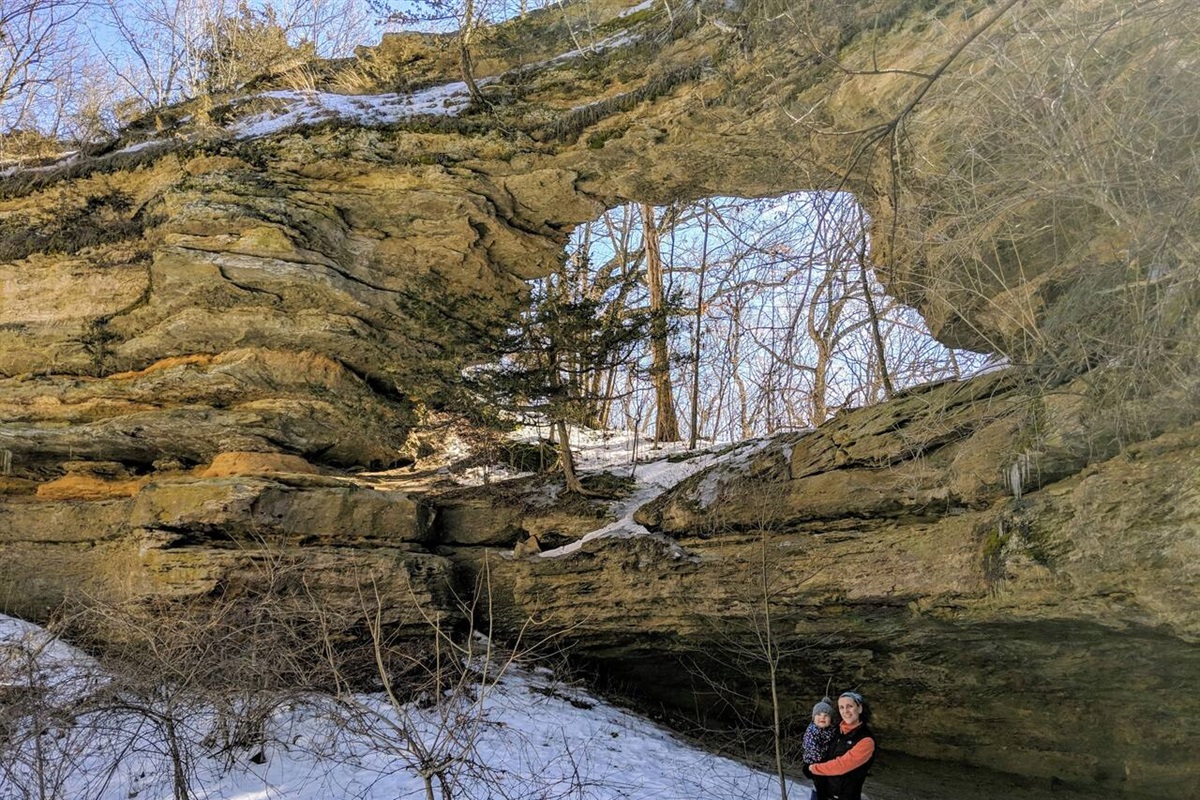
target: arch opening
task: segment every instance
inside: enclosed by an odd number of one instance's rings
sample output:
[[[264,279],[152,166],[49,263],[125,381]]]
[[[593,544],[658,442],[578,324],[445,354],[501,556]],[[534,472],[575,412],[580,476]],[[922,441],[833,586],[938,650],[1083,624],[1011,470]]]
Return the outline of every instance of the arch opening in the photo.
[[[560,269],[533,284],[532,299],[520,326],[526,343],[553,362],[558,375],[542,377],[559,410],[584,426],[640,431],[660,442],[735,441],[818,425],[841,409],[870,405],[918,384],[973,375],[990,364],[988,355],[948,348],[933,338],[918,312],[886,294],[870,266],[869,217],[853,196],[843,192],[797,192],[771,198],[749,199],[719,196],[661,206],[626,202],[574,230]]]

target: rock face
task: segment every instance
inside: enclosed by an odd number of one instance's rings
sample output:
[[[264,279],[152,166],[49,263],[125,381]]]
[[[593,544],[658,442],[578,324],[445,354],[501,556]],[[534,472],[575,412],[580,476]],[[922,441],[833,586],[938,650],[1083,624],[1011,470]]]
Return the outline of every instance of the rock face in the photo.
[[[301,111],[281,108],[270,126],[271,98],[216,98],[153,142],[135,142],[106,155],[7,176],[0,187],[0,436],[19,477],[52,477],[71,458],[124,462],[141,475],[163,457],[192,466],[229,450],[283,452],[335,467],[393,465],[415,421],[414,403],[444,401],[462,366],[480,357],[520,307],[527,279],[546,274],[561,258],[569,230],[620,200],[664,202],[721,193],[763,197],[794,190],[853,190],[873,219],[876,270],[890,290],[920,308],[943,340],[1039,364],[1060,379],[1100,363],[1126,362],[1147,394],[1169,390],[1188,403],[1200,396],[1196,383],[1160,377],[1194,373],[1199,338],[1193,232],[1200,227],[1193,130],[1181,122],[1200,111],[1187,67],[1199,46],[1186,30],[1148,48],[1157,17],[1119,14],[1121,3],[1087,0],[1022,11],[1007,4],[981,19],[968,4],[944,3],[931,12],[889,3],[733,10],[698,5],[683,20],[659,5],[621,16],[622,3],[611,0],[582,9],[549,11],[499,29],[477,58],[493,79],[488,109],[395,117],[387,124],[325,108],[322,125],[286,127]],[[445,82],[445,58],[420,37],[397,37],[364,54],[358,75],[364,90]],[[1056,78],[1078,51],[1097,56],[1082,88]],[[596,13],[614,15],[589,33],[591,50],[580,50],[578,23]],[[1117,16],[1099,40],[1081,35],[1085,21]],[[1015,131],[1059,130],[1033,150]],[[1039,79],[1026,103],[1015,86],[1035,67]],[[1030,188],[1045,163],[1065,171]],[[988,114],[961,113],[976,98]]]
[[[303,571],[316,594],[335,604],[355,604],[360,587],[375,582],[388,597],[389,621],[423,632],[426,624],[414,602],[440,613],[458,613],[448,593],[452,585],[449,560],[428,552],[416,502],[404,493],[376,489],[301,472],[266,470],[259,464],[241,474],[223,474],[216,478],[175,473],[137,482],[89,476],[87,481],[61,479],[47,492],[10,496],[0,506],[0,592],[8,612],[36,619],[44,618],[66,597],[77,591],[107,602],[152,597],[202,598],[229,581],[267,582],[279,570]],[[229,473],[229,458],[221,472]]]
[[[503,180],[434,168],[405,169],[353,164],[311,167],[275,153],[261,169],[233,159],[202,157],[158,169],[173,179],[155,195],[127,201],[161,208],[162,222],[136,242],[99,247],[70,258],[33,257],[4,266],[3,308],[4,443],[19,474],[51,474],[65,456],[124,461],[144,472],[160,457],[195,465],[227,450],[282,451],[334,466],[391,466],[412,425],[414,396],[440,391],[431,382],[466,355],[445,350],[471,348],[507,319],[525,292],[521,278],[546,270],[562,250],[563,235],[513,209]],[[570,173],[542,171],[540,202],[554,203],[553,186],[571,187]],[[85,195],[98,190],[85,181],[72,189]],[[591,215],[596,205],[576,200]],[[78,306],[67,298],[89,296]]]
[[[201,595],[276,558],[300,564],[331,602],[347,602],[368,578],[388,597],[391,622],[421,626],[415,602],[452,614],[451,589],[467,587],[486,552],[504,626],[545,615],[568,627],[576,652],[670,705],[691,702],[694,681],[662,685],[663,661],[692,662],[761,689],[753,658],[737,672],[722,655],[746,643],[765,573],[788,654],[782,690],[790,709],[806,708],[826,684],[861,686],[876,703],[886,747],[1115,790],[1182,799],[1197,782],[1197,527],[1200,384],[1199,216],[1195,4],[1070,0],[1040,3],[697,3],[682,9],[595,0],[499,27],[475,59],[489,103],[453,109],[451,66],[435,39],[400,36],[364,51],[351,76],[328,65],[329,87],[355,80],[361,92],[432,91],[443,104],[386,120],[340,111],[306,119],[277,96],[225,98],[159,115],[167,127],[145,142],[132,130],[109,152],[0,176],[0,588],[5,610],[38,618],[73,588],[120,598]],[[767,197],[794,190],[852,191],[870,215],[875,270],[890,292],[918,307],[942,341],[1002,354],[1024,369],[917,391],[831,420],[811,435],[778,438],[739,468],[704,472],[638,513],[653,536],[591,542],[568,558],[491,558],[528,538],[568,540],[609,520],[602,503],[532,507],[527,486],[424,497],[347,477],[348,471],[403,464],[420,405],[446,403],[462,367],[481,357],[519,309],[527,283],[557,264],[571,229],[619,201],[663,202],[721,194]]]
[[[710,698],[714,708],[747,696],[767,705],[768,660],[760,642],[767,594],[786,716],[798,738],[812,703],[827,687],[857,688],[873,701],[884,746],[919,755],[1156,797],[1184,796],[1197,777],[1185,744],[1197,736],[1200,617],[1196,517],[1200,507],[1200,427],[1192,426],[1127,448],[1111,459],[1089,464],[1060,405],[1063,397],[1035,395],[1004,374],[920,390],[880,406],[843,414],[809,434],[778,438],[746,461],[699,473],[637,514],[656,535],[635,539],[596,539],[567,556],[513,560],[492,573],[510,594],[504,613],[513,629],[531,617],[568,629],[572,652],[597,664],[616,683],[688,717],[710,704],[694,697],[726,684],[731,693]],[[1030,414],[1041,418],[1043,442],[1024,441]]]

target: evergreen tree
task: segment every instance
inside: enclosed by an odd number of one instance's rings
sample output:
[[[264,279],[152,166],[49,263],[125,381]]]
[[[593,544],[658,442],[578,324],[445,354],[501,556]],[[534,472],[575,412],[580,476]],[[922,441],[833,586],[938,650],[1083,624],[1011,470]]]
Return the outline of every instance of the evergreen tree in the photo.
[[[570,447],[569,426],[592,424],[596,418],[596,407],[612,398],[600,394],[609,383],[598,377],[620,366],[632,370],[633,355],[644,338],[649,314],[620,305],[625,295],[619,291],[598,298],[573,294],[563,274],[558,274],[537,285],[530,309],[519,324],[498,343],[495,366],[473,370],[468,380],[472,390],[510,411],[544,416],[554,433],[568,491],[586,493],[578,479]]]

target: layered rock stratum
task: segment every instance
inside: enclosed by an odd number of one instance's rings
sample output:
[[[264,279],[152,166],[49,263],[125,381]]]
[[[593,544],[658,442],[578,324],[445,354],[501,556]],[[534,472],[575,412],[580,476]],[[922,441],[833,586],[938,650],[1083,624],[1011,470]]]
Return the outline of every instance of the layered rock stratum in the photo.
[[[1198,198],[1200,24],[1189,2],[1005,2],[624,4],[597,0],[498,26],[475,55],[486,103],[469,102],[445,37],[391,36],[353,62],[320,65],[317,89],[264,86],[166,111],[101,152],[7,170],[0,180],[0,594],[6,611],[41,619],[73,590],[119,598],[202,597],[278,555],[304,563],[312,588],[338,603],[368,580],[391,599],[390,622],[421,627],[420,607],[448,612],[487,560],[498,626],[513,632],[532,616],[560,626],[579,657],[681,711],[695,702],[689,663],[761,691],[762,664],[735,671],[720,656],[752,641],[754,575],[769,575],[788,658],[782,684],[786,707],[802,716],[827,683],[861,686],[875,702],[886,748],[1134,795],[1187,798],[1198,781],[1197,504],[1200,500]],[[722,194],[765,197],[799,190],[852,192],[870,215],[874,267],[889,291],[918,308],[942,342],[1008,356],[1012,370],[906,393],[876,408],[843,412],[810,434],[778,437],[737,469],[713,467],[638,511],[647,537],[594,539],[567,556],[512,559],[510,547],[530,533],[569,540],[607,523],[605,506],[587,501],[539,509],[518,485],[447,493],[356,473],[413,462],[422,409],[449,402],[461,367],[478,359],[519,310],[531,280],[558,264],[571,229],[623,200],[658,203]],[[664,664],[678,664],[678,680],[663,682]]]

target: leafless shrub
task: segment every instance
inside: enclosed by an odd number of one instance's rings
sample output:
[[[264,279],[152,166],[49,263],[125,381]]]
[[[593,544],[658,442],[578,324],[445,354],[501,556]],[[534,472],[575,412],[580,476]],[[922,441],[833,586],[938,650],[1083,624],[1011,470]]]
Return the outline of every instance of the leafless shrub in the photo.
[[[0,646],[0,797],[4,800],[55,800],[66,797],[68,785],[80,800],[99,795],[110,778],[120,758],[120,740],[107,735],[105,718],[92,704],[92,699],[105,685],[91,660],[63,644],[51,631],[0,618],[4,633]]]
[[[707,736],[725,741],[724,747],[756,761],[768,761],[776,777],[779,800],[788,800],[790,772],[798,768],[801,730],[797,731],[791,719],[796,716],[784,696],[795,693],[797,682],[809,686],[820,683],[821,676],[812,674],[825,668],[820,655],[832,637],[825,633],[796,637],[804,611],[796,605],[796,595],[817,572],[798,576],[785,570],[785,549],[795,542],[782,538],[779,523],[771,518],[765,502],[757,531],[745,537],[737,577],[729,581],[730,599],[717,617],[704,621],[710,637],[722,643],[716,647],[709,646],[692,657],[690,671],[699,680],[704,694],[715,699],[714,718]]]
[[[392,769],[414,772],[423,782],[427,800],[448,800],[461,793],[467,779],[478,785],[498,785],[495,767],[477,752],[479,737],[491,723],[485,712],[485,703],[507,670],[519,659],[525,660],[557,635],[532,643],[527,640],[528,622],[507,647],[499,648],[490,635],[491,607],[490,568],[485,560],[471,596],[458,600],[460,615],[466,626],[455,628],[450,619],[412,601],[426,622],[429,639],[419,644],[388,629],[383,620],[383,600],[375,583],[363,583],[359,593],[361,619],[365,622],[375,669],[372,677],[382,687],[382,695],[361,693],[347,677],[343,665],[338,662],[335,645],[327,639],[323,646],[328,656],[327,671],[336,690],[325,701],[328,714],[334,720],[351,752],[365,747],[391,757]]]

